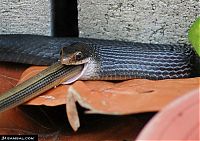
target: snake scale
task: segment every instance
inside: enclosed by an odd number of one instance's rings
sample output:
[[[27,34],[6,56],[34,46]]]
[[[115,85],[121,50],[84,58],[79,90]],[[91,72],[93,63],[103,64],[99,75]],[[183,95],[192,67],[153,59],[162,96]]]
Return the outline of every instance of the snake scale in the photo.
[[[68,50],[72,49],[73,44],[78,43],[82,43],[86,44],[85,48],[80,49],[87,51],[90,60],[88,63],[88,68],[80,79],[95,80],[121,80],[135,78],[155,79],[182,78],[188,77],[192,76],[195,64],[195,54],[191,47],[187,45],[180,45],[158,44],[139,43],[118,41],[110,40],[90,39],[84,38],[58,38],[45,36],[33,35],[0,35],[0,61],[5,61],[22,63],[38,65],[50,65],[55,62],[59,60],[60,56],[60,51],[64,46]]]

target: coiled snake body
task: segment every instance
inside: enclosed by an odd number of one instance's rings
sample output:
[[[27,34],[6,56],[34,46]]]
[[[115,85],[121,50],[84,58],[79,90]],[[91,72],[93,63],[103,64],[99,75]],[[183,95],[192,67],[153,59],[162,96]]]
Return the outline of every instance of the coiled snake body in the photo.
[[[49,65],[59,60],[60,54],[60,49],[65,47],[69,50],[71,50],[74,43],[82,43],[86,44],[85,48],[80,49],[87,51],[88,55],[90,59],[88,63],[88,68],[80,79],[95,80],[121,80],[133,78],[159,79],[174,78],[179,78],[190,77],[193,69],[193,65],[194,53],[190,46],[182,45],[173,45],[138,43],[117,41],[101,40],[96,39],[74,38],[56,38],[44,36],[30,35],[0,35],[0,61],[7,61],[25,63],[39,65]]]

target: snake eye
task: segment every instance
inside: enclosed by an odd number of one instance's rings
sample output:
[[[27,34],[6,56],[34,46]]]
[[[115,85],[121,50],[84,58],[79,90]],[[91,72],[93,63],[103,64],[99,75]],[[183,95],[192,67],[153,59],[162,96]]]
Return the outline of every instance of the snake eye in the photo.
[[[77,61],[78,60],[80,60],[84,57],[83,56],[82,52],[77,52],[75,57]]]

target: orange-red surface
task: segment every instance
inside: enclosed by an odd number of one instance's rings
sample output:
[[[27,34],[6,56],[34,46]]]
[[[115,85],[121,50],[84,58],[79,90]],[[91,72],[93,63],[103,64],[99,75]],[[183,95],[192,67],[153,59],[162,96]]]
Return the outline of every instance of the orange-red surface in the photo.
[[[76,130],[79,128],[79,117],[81,122],[81,127],[78,131],[77,135],[71,134],[70,133],[70,137],[79,138],[79,139],[83,138],[92,139],[88,136],[93,135],[99,138],[103,138],[106,139],[106,136],[110,135],[112,137],[109,139],[116,139],[117,135],[110,132],[115,131],[121,129],[121,132],[118,131],[118,138],[120,135],[120,139],[135,138],[143,126],[152,115],[153,114],[146,114],[147,119],[139,122],[134,122],[141,117],[136,115],[125,116],[122,120],[118,117],[120,123],[115,123],[114,124],[115,120],[109,120],[109,127],[108,131],[105,131],[104,127],[100,127],[101,125],[107,127],[107,120],[109,117],[113,118],[113,116],[105,116],[108,117],[100,121],[106,121],[105,124],[100,125],[95,121],[87,121],[87,124],[94,123],[93,127],[94,126],[98,126],[101,128],[93,134],[96,128],[91,128],[87,131],[83,130],[85,125],[82,117],[86,116],[86,119],[93,115],[80,114],[80,110],[77,111],[75,102],[78,102],[82,107],[87,108],[87,113],[93,113],[115,115],[120,115],[147,112],[157,111],[161,109],[169,103],[181,96],[199,87],[199,82],[200,78],[192,78],[188,79],[164,80],[157,81],[145,80],[138,79],[131,80],[115,83],[103,81],[78,81],[71,85],[62,85],[49,91],[25,104],[30,105],[44,105],[51,106],[66,105],[68,119],[73,129]],[[15,85],[18,81],[20,76],[27,67],[28,66],[5,63],[0,63],[0,85],[1,83],[0,93],[4,92]],[[2,121],[0,124],[0,131],[6,131],[1,129],[5,129],[8,123],[8,129],[14,128],[10,126],[10,123],[6,117],[14,117],[18,115],[25,116],[13,109],[12,114],[6,113],[0,114],[0,120]],[[36,67],[38,66],[30,68],[23,73],[21,80],[22,81],[44,69],[44,67]],[[63,120],[67,121],[67,116],[62,112],[62,116],[65,117]],[[32,120],[28,119],[28,123],[33,124]],[[95,116],[95,120],[98,120],[98,116]],[[21,128],[19,125],[15,127],[19,129]],[[80,135],[80,131],[85,133]],[[119,133],[123,133],[125,138]],[[66,138],[65,135],[61,137]],[[138,117],[136,118],[135,120],[134,116]],[[128,123],[132,121],[132,124]]]

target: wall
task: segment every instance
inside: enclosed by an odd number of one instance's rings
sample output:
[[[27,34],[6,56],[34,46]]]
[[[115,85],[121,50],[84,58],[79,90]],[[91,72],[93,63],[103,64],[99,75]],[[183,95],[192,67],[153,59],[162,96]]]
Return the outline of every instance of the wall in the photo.
[[[187,42],[187,31],[189,27],[194,20],[198,16],[200,7],[199,0],[86,0],[79,0],[78,5],[79,33],[80,37],[98,38],[105,39],[110,39],[125,40],[142,42],[163,43],[178,43]]]
[[[77,25],[79,28],[79,36],[82,37],[109,39],[125,40],[142,42],[163,43],[183,43],[187,42],[187,31],[189,27],[198,15],[200,7],[199,0],[78,0],[78,26],[76,20],[77,20],[76,7],[76,0],[67,0],[71,2],[65,3],[60,0],[0,0],[0,34],[17,33],[37,34],[63,36],[78,36]],[[59,21],[58,25],[53,19],[54,9],[52,13],[52,2],[57,2],[57,14],[59,9],[62,9],[59,14],[65,13],[65,16],[58,16]],[[70,11],[75,12],[74,16],[70,18]],[[53,34],[53,30],[58,31],[57,34]],[[52,23],[56,23],[54,28]],[[52,29],[57,28],[58,30]]]
[[[34,34],[51,35],[52,33],[52,21],[51,4],[50,0],[0,0],[0,34],[20,33],[29,34]]]

